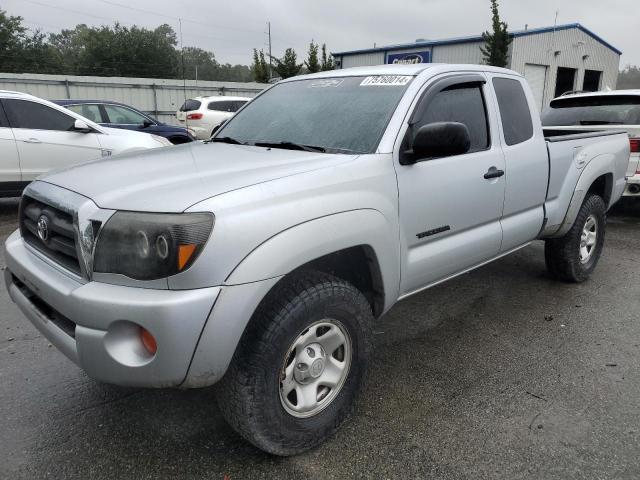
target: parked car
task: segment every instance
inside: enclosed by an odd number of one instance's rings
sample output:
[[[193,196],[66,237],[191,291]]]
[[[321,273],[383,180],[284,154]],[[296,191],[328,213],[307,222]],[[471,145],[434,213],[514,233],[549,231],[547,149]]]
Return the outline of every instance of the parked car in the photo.
[[[206,97],[197,97],[187,100],[176,113],[176,117],[179,123],[187,127],[193,131],[198,139],[207,140],[212,136],[215,127],[218,127],[221,123],[230,118],[251,99],[244,97],[218,96],[210,96]]]
[[[623,195],[632,197],[640,195],[640,90],[621,90],[615,91],[574,94],[560,97],[552,101],[549,107],[542,112],[542,125],[562,128],[569,132],[581,133],[591,131],[595,128],[599,130],[623,130],[628,132],[630,140],[630,159],[627,171],[628,182]]]
[[[119,128],[153,134],[167,138],[173,144],[182,144],[196,140],[195,136],[185,128],[160,122],[151,116],[132,107],[118,102],[95,100],[55,100],[54,102],[85,117],[98,124],[113,128]]]
[[[116,154],[171,145],[169,141],[162,137],[101,126],[85,118],[54,103],[23,93],[0,90],[0,197],[19,196],[26,185],[40,175],[50,170]]]
[[[372,324],[399,300],[522,248],[535,239],[545,240],[545,261],[553,277],[570,282],[585,282],[595,269],[603,249],[606,210],[622,195],[629,152],[627,134],[608,131],[565,136],[563,130],[543,132],[532,92],[522,75],[489,66],[418,64],[353,68],[285,79],[260,95],[220,128],[211,141],[80,166],[49,175],[27,187],[21,206],[20,228],[6,240],[6,284],[12,299],[47,339],[94,378],[104,382],[141,387],[202,387],[221,381],[217,394],[223,415],[240,434],[260,448],[277,455],[291,455],[316,446],[337,430],[348,416],[362,388],[371,353]]]

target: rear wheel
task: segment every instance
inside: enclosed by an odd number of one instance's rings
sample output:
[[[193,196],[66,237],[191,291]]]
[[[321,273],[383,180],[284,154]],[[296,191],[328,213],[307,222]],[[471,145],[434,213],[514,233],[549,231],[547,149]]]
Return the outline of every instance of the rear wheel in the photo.
[[[276,455],[289,455],[296,454],[317,446],[334,433],[349,415],[364,381],[371,349],[370,336],[371,308],[360,291],[346,281],[318,272],[304,272],[283,280],[255,314],[242,338],[228,371],[218,387],[218,400],[225,419],[245,438],[259,448]]]
[[[550,239],[545,242],[545,260],[547,268],[552,275],[561,280],[571,282],[582,282],[588,279],[595,268],[601,255],[604,243],[606,222],[606,206],[604,201],[600,196],[591,194],[585,200],[579,211],[573,226],[565,236],[555,239]]]

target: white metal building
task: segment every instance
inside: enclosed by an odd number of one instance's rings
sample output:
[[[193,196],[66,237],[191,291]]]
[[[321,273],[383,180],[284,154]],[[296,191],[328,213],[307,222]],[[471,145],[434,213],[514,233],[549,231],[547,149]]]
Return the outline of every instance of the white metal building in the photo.
[[[512,32],[513,40],[510,49],[508,67],[524,75],[531,85],[540,109],[548,105],[552,99],[566,92],[578,90],[593,91],[616,88],[620,59],[622,52],[582,25],[576,23],[565,25]],[[332,53],[339,68],[390,63],[456,63],[483,64],[483,58],[480,48],[485,44],[481,36],[472,36],[433,41],[420,39],[413,43]]]
[[[251,83],[165,79],[118,77],[69,76],[61,75],[0,73],[0,90],[8,90],[24,92],[46,99],[81,99],[85,100],[98,99],[122,102],[152,115],[160,121],[171,123],[176,123],[175,112],[187,98],[198,96],[208,96],[223,95],[253,97],[266,88],[267,84]]]

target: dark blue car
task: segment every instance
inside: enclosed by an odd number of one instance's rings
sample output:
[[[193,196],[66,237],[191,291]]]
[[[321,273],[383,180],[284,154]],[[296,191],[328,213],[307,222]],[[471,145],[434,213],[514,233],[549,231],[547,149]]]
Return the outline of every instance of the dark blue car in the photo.
[[[183,127],[169,125],[158,121],[152,117],[130,106],[116,102],[100,100],[69,100],[54,100],[54,102],[79,114],[94,122],[108,127],[132,130],[158,135],[166,138],[174,144],[180,144],[194,141],[195,137]]]

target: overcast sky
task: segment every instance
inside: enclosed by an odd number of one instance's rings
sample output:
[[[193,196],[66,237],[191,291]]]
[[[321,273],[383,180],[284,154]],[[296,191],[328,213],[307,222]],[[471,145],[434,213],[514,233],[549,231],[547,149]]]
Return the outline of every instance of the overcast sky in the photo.
[[[302,57],[311,39],[326,44],[329,50],[338,51],[414,41],[418,38],[435,39],[478,34],[490,27],[489,0],[239,0],[235,1],[189,0],[1,0],[0,7],[10,14],[23,16],[29,28],[47,32],[72,27],[79,23],[91,25],[111,24],[116,21],[129,26],[133,24],[151,27],[167,22],[178,31],[178,17],[182,17],[183,42],[185,46],[196,46],[213,51],[220,62],[250,64],[252,48],[267,48],[266,22],[271,21],[273,55],[280,56],[285,48],[292,46]],[[628,64],[640,65],[640,38],[637,12],[638,0],[501,0],[501,15],[512,31],[523,29],[526,23],[532,28],[552,25],[558,9],[558,24],[580,22],[622,51],[621,68]]]

